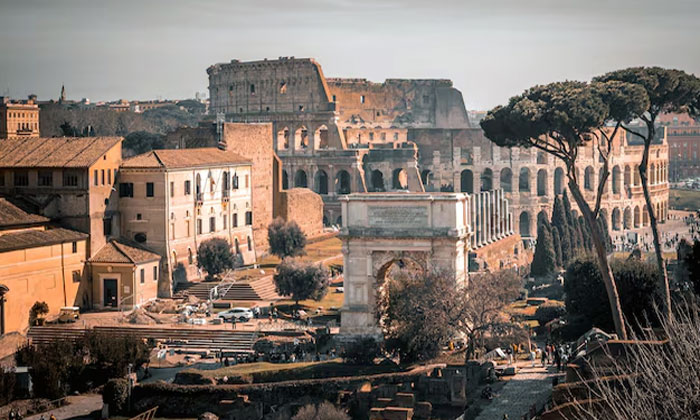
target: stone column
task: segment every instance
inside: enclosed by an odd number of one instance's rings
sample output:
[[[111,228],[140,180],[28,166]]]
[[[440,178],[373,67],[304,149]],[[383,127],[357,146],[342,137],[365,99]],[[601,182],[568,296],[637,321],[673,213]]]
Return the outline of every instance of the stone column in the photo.
[[[489,244],[492,240],[492,232],[491,227],[492,223],[491,216],[491,211],[492,207],[491,202],[491,196],[490,192],[483,192],[485,207],[484,205],[485,212],[484,210],[485,226],[485,242]]]

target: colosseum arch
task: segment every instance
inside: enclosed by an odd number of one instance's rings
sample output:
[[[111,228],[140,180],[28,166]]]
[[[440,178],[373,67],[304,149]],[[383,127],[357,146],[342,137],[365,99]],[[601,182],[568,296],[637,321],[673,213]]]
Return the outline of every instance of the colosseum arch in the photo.
[[[382,192],[386,190],[383,173],[380,170],[376,169],[371,171],[370,178],[371,183],[372,191],[377,192]]]
[[[648,226],[649,224],[649,214],[646,205],[643,205],[642,208],[642,226]]]
[[[656,171],[656,167],[654,163],[652,163],[649,168],[648,176],[649,184],[652,185],[656,184],[656,175],[657,175]]]
[[[421,172],[421,181],[423,184],[426,190],[428,190],[428,186],[432,184],[432,173],[430,170],[426,169]]]
[[[584,189],[588,191],[593,191],[594,189],[594,171],[592,167],[593,166],[588,166],[585,168],[584,177]]]
[[[624,186],[626,190],[630,187],[631,187],[632,177],[632,171],[629,165],[626,165],[624,169]]]
[[[277,132],[277,150],[288,150],[289,148],[290,132],[288,127],[283,127],[282,129]]]
[[[633,174],[634,178],[633,176],[634,183],[633,181],[633,186],[639,186],[641,185],[641,181],[639,171],[639,166],[635,164]]]
[[[557,195],[563,194],[564,186],[564,171],[561,167],[557,167],[554,172],[554,193]]]
[[[460,178],[460,191],[463,192],[470,193],[470,194],[474,192],[474,180],[473,173],[470,169],[466,169],[461,171]]]
[[[289,179],[288,174],[286,170],[282,170],[282,189],[285,190],[289,188]]]
[[[327,195],[329,190],[328,187],[328,175],[324,170],[320,169],[315,172],[314,178],[314,191],[319,194],[323,195]]]
[[[294,186],[298,188],[307,188],[308,186],[308,181],[306,172],[303,170],[299,169],[296,173],[294,179]]]
[[[521,192],[530,192],[530,172],[529,168],[525,167],[524,167],[520,169],[519,180],[519,186],[518,191]]]
[[[623,216],[623,228],[626,229],[632,229],[633,227],[633,220],[632,211],[630,207],[629,206],[625,208]]]
[[[612,174],[612,190],[613,194],[619,194],[621,190],[621,172],[620,167],[617,165],[613,167]]]
[[[621,219],[621,213],[619,208],[616,207],[613,209],[611,222],[612,228],[613,230],[617,231],[621,230],[622,226]]]
[[[314,132],[314,145],[316,149],[327,149],[329,146],[328,133],[328,129],[326,125],[320,125]]]
[[[532,236],[531,229],[531,219],[530,214],[526,211],[522,211],[519,216],[519,225],[520,237],[527,238]]]
[[[641,227],[641,210],[639,206],[635,206],[634,209],[634,228],[638,228]]]
[[[481,191],[491,191],[493,188],[493,171],[489,168],[485,168],[481,175],[480,179]]]
[[[537,174],[537,195],[539,196],[543,196],[547,195],[547,171],[544,169],[540,169]]]
[[[308,131],[306,127],[302,125],[298,127],[294,134],[294,146],[295,150],[302,150],[308,148],[309,142]]]
[[[349,194],[351,191],[351,178],[349,173],[345,170],[341,170],[337,172],[335,180],[335,190],[337,194]]]
[[[501,170],[500,175],[500,187],[503,191],[508,192],[512,192],[512,177],[513,177],[511,169],[506,167]]]
[[[392,189],[397,190],[404,190],[408,188],[407,181],[407,174],[404,168],[395,168],[392,173]]]

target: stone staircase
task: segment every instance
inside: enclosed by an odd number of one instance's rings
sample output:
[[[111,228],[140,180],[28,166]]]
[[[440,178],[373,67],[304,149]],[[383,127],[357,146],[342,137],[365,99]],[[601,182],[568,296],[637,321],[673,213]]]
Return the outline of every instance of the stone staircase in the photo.
[[[251,331],[175,328],[151,327],[96,327],[92,330],[99,332],[105,332],[111,335],[133,335],[145,339],[151,339],[165,344],[170,348],[192,351],[214,351],[223,350],[229,353],[243,354],[252,352],[252,347],[256,338],[256,333]],[[28,333],[28,338],[35,344],[48,344],[56,341],[77,340],[83,337],[87,330],[83,329],[53,326],[44,326],[40,327],[31,327]]]
[[[275,291],[275,286],[271,275],[252,282],[233,283],[223,296],[220,296],[218,300],[223,301],[270,301],[279,300],[280,296]],[[192,295],[202,300],[208,299],[210,290],[222,283],[212,282],[189,282],[185,283],[177,283],[175,290],[174,297],[179,298],[183,298]]]

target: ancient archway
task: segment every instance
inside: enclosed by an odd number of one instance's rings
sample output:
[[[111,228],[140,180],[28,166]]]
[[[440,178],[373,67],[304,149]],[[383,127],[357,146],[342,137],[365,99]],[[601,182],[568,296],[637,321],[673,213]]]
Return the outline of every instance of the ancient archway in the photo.
[[[341,314],[341,335],[380,335],[375,313],[377,301],[383,283],[392,266],[410,265],[428,269],[438,266],[453,273],[456,287],[465,281],[468,269],[469,238],[470,230],[464,221],[470,220],[470,197],[463,194],[413,194],[409,195],[395,194],[352,194],[340,198],[344,218],[340,236],[343,242],[345,296]]]
[[[473,177],[473,171],[466,169],[461,171],[460,178],[460,192],[473,193],[474,190],[473,187],[474,182]]]
[[[337,194],[349,194],[351,191],[350,182],[350,176],[348,172],[344,170],[340,170],[336,175],[335,186],[335,190]]]

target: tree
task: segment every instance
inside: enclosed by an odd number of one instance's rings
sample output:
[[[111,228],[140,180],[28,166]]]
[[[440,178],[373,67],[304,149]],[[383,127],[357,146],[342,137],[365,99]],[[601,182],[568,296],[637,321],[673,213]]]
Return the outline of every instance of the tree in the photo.
[[[537,307],[534,317],[538,322],[541,326],[545,326],[549,322],[566,314],[566,309],[564,303],[557,301],[547,301]]]
[[[589,205],[581,191],[577,177],[576,163],[580,147],[593,142],[604,161],[602,180],[607,179],[611,144],[622,122],[629,121],[636,112],[644,108],[648,99],[640,87],[623,82],[589,83],[569,81],[536,86],[527,90],[522,95],[511,98],[506,106],[494,107],[480,123],[487,137],[500,147],[534,147],[559,158],[565,163],[569,190],[572,194],[591,232],[596,256],[602,272],[614,318],[617,334],[624,339],[626,334],[615,281],[607,259],[607,254],[599,228],[595,221],[599,212],[603,188],[598,189],[593,210]],[[611,130],[605,126],[614,120],[616,125]]]
[[[197,266],[204,269],[207,273],[207,279],[211,280],[226,270],[234,269],[237,265],[238,261],[236,257],[233,253],[229,244],[225,239],[219,238],[213,238],[200,243],[197,253]]]
[[[123,146],[125,150],[127,149],[131,151],[135,154],[141,154],[152,150],[165,148],[165,144],[161,135],[143,131],[137,131],[128,134],[123,141]]]
[[[350,417],[343,411],[327,401],[325,401],[317,405],[313,404],[308,404],[302,407],[292,419],[293,420],[350,420]]]
[[[312,299],[317,301],[322,299],[326,294],[328,290],[330,282],[330,275],[328,270],[321,264],[316,264],[308,262],[303,262],[289,258],[285,258],[279,265],[273,279],[275,284],[276,292],[282,296],[290,296],[294,300],[297,307],[300,300]]]
[[[696,296],[700,297],[700,241],[695,240],[691,247],[684,239],[679,246],[679,258],[682,262],[682,266],[687,273],[687,279],[692,287]]]
[[[562,253],[561,240],[561,236],[559,231],[557,227],[552,227],[551,231],[552,233],[553,244],[553,248],[555,252],[555,259],[557,267],[563,267]]]
[[[546,218],[545,221],[538,223],[537,237],[537,241],[533,258],[531,265],[531,274],[534,276],[545,276],[550,274],[556,269],[556,254],[554,248],[552,236],[546,225]]]
[[[598,265],[591,257],[587,256],[576,260],[570,264],[565,275],[566,309],[568,314],[575,317],[581,317],[588,324],[586,329],[595,326],[609,331],[614,325],[611,312],[606,304],[606,293]],[[658,274],[653,265],[637,261],[625,261],[615,260],[611,265],[619,288],[623,313],[633,326],[639,326],[647,320],[654,322],[654,306],[658,299],[657,289],[658,279]]]
[[[278,217],[272,221],[268,227],[268,241],[270,248],[270,252],[280,258],[300,256],[305,254],[306,236],[295,221],[285,222],[282,218]]]
[[[29,322],[30,326],[36,325],[39,318],[42,318],[49,313],[49,308],[47,303],[43,301],[36,301],[30,309],[29,314]]]
[[[671,301],[668,277],[659,237],[657,216],[652,202],[648,184],[648,169],[650,148],[656,137],[656,119],[659,114],[666,112],[688,112],[692,115],[700,115],[700,79],[679,70],[665,69],[658,67],[634,67],[610,72],[593,80],[606,83],[614,82],[627,83],[640,87],[644,90],[648,99],[645,107],[629,110],[646,125],[646,133],[626,125],[622,125],[627,131],[643,140],[644,148],[641,161],[638,169],[645,199],[651,227],[657,267],[660,274],[660,287],[665,298],[663,303],[666,309],[667,315],[671,317]]]
[[[565,266],[573,257],[572,241],[568,219],[565,213],[564,206],[558,195],[555,198],[552,215],[551,225],[558,230],[559,235],[561,254],[561,266]]]

